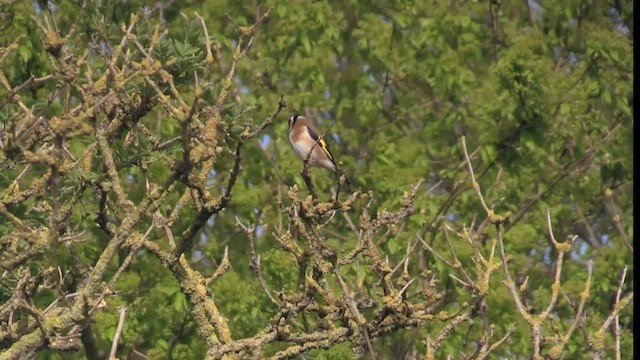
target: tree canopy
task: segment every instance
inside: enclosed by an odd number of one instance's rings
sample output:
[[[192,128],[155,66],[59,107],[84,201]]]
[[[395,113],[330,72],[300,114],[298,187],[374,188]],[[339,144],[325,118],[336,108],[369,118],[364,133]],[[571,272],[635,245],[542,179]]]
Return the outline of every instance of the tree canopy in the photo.
[[[0,2],[0,359],[200,359],[204,358],[397,359],[526,359],[620,358],[633,355],[633,1],[273,1],[186,0],[182,1],[8,1]],[[287,118],[294,113],[306,115],[323,135],[353,186],[349,190],[328,170],[305,166],[290,147]]]

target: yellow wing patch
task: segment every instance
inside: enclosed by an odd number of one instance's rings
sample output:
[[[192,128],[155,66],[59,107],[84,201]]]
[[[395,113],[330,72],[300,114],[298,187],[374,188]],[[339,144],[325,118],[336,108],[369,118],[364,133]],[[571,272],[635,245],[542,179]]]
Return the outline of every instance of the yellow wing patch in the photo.
[[[332,162],[334,160],[333,156],[329,150],[327,145],[324,139],[320,139],[318,143],[321,147],[322,149]]]
[[[317,143],[330,160],[335,164],[334,158],[332,154],[329,149],[327,144],[323,138],[320,138],[319,134],[312,128],[308,125],[306,128],[308,135],[314,140],[312,141],[317,141]]]

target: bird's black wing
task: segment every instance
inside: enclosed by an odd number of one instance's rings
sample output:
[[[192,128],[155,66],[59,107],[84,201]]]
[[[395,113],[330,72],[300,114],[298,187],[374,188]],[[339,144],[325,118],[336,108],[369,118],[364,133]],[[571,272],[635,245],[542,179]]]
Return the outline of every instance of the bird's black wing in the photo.
[[[333,163],[335,164],[335,162],[334,157],[329,149],[327,144],[325,140],[322,138],[320,138],[320,136],[312,127],[308,126],[306,126],[309,136],[315,141],[316,141],[321,148]]]

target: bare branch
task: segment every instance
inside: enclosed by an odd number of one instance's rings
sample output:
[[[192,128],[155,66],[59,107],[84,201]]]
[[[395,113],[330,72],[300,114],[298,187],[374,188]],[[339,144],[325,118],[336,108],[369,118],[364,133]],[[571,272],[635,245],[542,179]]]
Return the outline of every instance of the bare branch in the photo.
[[[112,345],[110,352],[109,359],[115,359],[117,349],[122,330],[124,323],[125,316],[127,311],[127,307],[121,307],[117,310],[119,310],[119,319],[116,331],[113,338]]]

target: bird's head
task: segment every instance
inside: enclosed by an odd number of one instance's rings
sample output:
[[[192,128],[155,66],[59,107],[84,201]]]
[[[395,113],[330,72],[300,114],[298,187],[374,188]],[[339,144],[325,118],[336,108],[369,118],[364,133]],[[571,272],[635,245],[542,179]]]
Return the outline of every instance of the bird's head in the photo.
[[[295,124],[306,124],[308,120],[304,116],[297,114],[293,114],[289,119],[289,130],[291,130]]]

